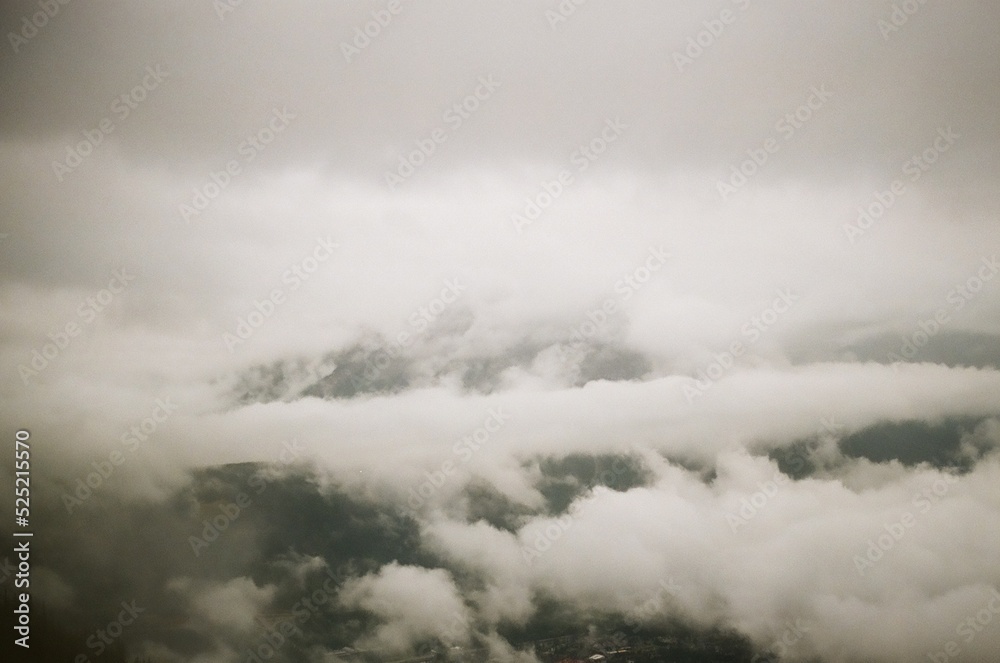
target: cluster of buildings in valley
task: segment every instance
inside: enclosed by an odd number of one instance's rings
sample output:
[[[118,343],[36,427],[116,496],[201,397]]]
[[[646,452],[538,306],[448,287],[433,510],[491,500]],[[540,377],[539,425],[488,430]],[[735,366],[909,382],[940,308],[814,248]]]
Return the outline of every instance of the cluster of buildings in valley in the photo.
[[[592,635],[582,636],[569,636],[534,643],[536,656],[544,663],[749,663],[754,653],[742,639],[730,635],[710,633],[682,633],[667,635],[627,635],[619,632],[607,638],[596,638]]]
[[[532,651],[541,663],[752,663],[755,652],[746,641],[736,635],[713,632],[683,631],[665,635],[648,635],[616,633],[605,636],[590,634],[577,634],[520,643],[516,649]],[[501,663],[499,659],[490,657],[490,652],[485,648],[470,648],[453,647],[437,649],[421,655],[399,660],[385,661],[371,652],[364,652],[348,648],[335,652],[337,659],[346,663]]]

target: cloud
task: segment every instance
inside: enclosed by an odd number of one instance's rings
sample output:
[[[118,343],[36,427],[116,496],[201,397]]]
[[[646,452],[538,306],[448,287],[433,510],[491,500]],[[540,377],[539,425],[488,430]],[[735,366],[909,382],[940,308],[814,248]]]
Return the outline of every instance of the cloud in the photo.
[[[541,591],[594,616],[608,611],[634,615],[647,625],[676,615],[705,627],[720,623],[733,624],[764,648],[780,638],[787,622],[801,619],[809,633],[800,644],[800,654],[829,656],[834,640],[830,634],[860,628],[872,637],[852,640],[850,656],[883,660],[913,660],[949,637],[946,628],[983,607],[996,572],[964,523],[974,521],[984,528],[996,527],[1000,512],[981,501],[1000,469],[995,456],[980,462],[972,472],[960,478],[928,469],[900,474],[876,486],[849,488],[836,477],[790,481],[771,462],[741,454],[720,455],[718,476],[709,486],[682,468],[663,466],[656,484],[620,492],[600,488],[580,498],[565,518],[535,517],[515,534],[496,530],[483,523],[435,522],[428,529],[431,545],[493,585],[504,586],[505,596],[534,596]],[[499,612],[486,600],[481,607],[499,623],[523,614],[516,610]],[[893,623],[925,624],[917,634],[888,628]],[[639,607],[652,601],[659,609],[639,612]],[[982,641],[994,642],[993,636],[982,632]]]
[[[224,583],[213,583],[203,587],[191,587],[189,582],[181,586],[192,589],[190,599],[193,613],[212,624],[245,632],[253,628],[256,624],[255,619],[258,615],[271,601],[275,594],[276,588],[272,586],[258,587],[251,578],[232,578]]]
[[[0,428],[31,431],[32,506],[47,564],[36,568],[38,597],[74,626],[109,621],[121,601],[137,597],[151,615],[130,637],[153,658],[210,661],[242,657],[261,611],[291,611],[325,570],[344,568],[336,600],[313,612],[287,657],[315,657],[352,645],[403,650],[439,639],[510,658],[531,656],[514,648],[558,627],[586,629],[626,615],[659,628],[717,629],[771,648],[795,625],[790,656],[911,662],[960,639],[958,660],[992,660],[993,629],[966,641],[956,631],[996,588],[996,483],[1000,373],[1000,281],[997,277],[998,6],[965,0],[945,4],[744,2],[683,6],[644,0],[627,5],[499,3],[486,7],[450,0],[402,3],[394,14],[382,3],[207,4],[202,7],[60,4],[47,15],[35,0],[18,0],[0,8],[6,52],[0,67],[7,89],[0,105]],[[195,558],[188,543],[214,505],[242,492],[252,500],[219,541]],[[0,489],[14,490],[13,458],[5,458]]]
[[[370,646],[402,652],[429,638],[438,638],[447,643],[461,643],[467,640],[470,619],[467,608],[448,573],[440,569],[429,569],[393,563],[382,567],[377,574],[368,575],[348,583],[341,592],[340,599],[345,606],[362,608],[375,614],[382,622],[365,642]]]

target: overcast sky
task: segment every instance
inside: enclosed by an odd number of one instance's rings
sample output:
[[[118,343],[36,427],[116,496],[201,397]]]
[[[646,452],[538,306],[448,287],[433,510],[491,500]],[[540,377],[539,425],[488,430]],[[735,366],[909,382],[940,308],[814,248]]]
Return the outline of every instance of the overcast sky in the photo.
[[[268,482],[294,482],[283,500],[346,499],[385,541],[336,593],[337,608],[373,617],[350,642],[400,654],[429,637],[488,644],[498,656],[515,657],[501,633],[538,617],[543,596],[585,616],[597,611],[730,628],[766,649],[798,618],[812,627],[785,652],[787,660],[915,662],[956,643],[947,660],[987,662],[1000,647],[1000,613],[982,612],[1000,582],[1000,227],[996,224],[1000,184],[1000,6],[992,2],[555,2],[220,2],[56,4],[8,1],[0,12],[0,371],[0,423],[12,449],[15,430],[30,429],[38,537],[36,595],[83,624],[90,610],[145,594],[154,614],[202,615],[182,638],[153,628],[133,632],[128,646],[164,661],[239,662],[260,616],[279,612],[297,582],[347,561],[290,543],[277,554],[261,537],[294,527],[255,515],[251,529],[213,546],[242,546],[249,558],[192,556],[213,468],[232,463],[270,463]],[[604,458],[640,468],[629,484],[565,476],[568,504],[553,505],[551,463]],[[164,528],[155,570],[105,537],[145,522]],[[121,460],[80,505],[68,496],[111,455]],[[329,661],[329,642],[307,639],[287,660]],[[915,518],[880,556],[866,551],[908,513]],[[651,612],[638,609],[670,578],[672,598]],[[978,613],[991,619],[970,638],[959,629]],[[390,516],[412,528],[409,538],[384,533]],[[457,636],[437,616],[463,615]],[[92,575],[114,558],[103,586]],[[82,561],[65,561],[79,536]],[[754,495],[764,506],[738,514]]]

